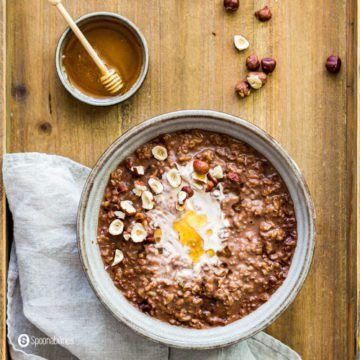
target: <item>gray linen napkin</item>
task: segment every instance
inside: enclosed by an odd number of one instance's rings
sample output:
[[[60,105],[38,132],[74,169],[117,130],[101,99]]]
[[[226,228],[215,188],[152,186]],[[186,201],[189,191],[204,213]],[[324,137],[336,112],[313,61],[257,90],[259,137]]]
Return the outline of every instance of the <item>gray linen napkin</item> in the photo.
[[[36,153],[6,154],[3,160],[3,176],[7,197],[14,222],[14,236],[15,244],[12,249],[8,277],[8,296],[7,319],[9,348],[13,359],[29,360],[38,359],[91,359],[161,360],[165,359],[180,360],[190,359],[229,360],[237,359],[252,360],[285,360],[300,359],[299,355],[285,345],[265,333],[260,333],[250,339],[226,348],[206,351],[189,351],[169,348],[150,341],[138,335],[115,319],[101,304],[89,285],[81,267],[76,242],[76,216],[78,204],[83,186],[90,169],[63,157]]]

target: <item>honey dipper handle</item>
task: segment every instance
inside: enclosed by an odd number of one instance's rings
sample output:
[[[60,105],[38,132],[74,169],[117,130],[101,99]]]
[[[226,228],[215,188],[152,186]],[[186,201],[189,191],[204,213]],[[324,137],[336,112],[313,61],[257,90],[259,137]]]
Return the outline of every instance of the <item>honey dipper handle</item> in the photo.
[[[56,6],[65,19],[68,24],[84,47],[98,67],[103,75],[109,74],[109,70],[97,54],[94,49],[76,24],[61,2],[61,0],[48,0],[52,5]]]

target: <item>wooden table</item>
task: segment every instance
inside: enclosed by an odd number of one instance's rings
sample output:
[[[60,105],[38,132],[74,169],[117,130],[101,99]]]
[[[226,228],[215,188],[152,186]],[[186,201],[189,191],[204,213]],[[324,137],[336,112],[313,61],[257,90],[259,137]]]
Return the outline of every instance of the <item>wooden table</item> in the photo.
[[[103,10],[118,12],[135,22],[147,38],[150,50],[150,71],[143,87],[133,98],[119,106],[108,108],[95,108],[80,103],[67,94],[56,75],[54,55],[57,41],[65,26],[63,18],[43,0],[1,0],[0,15],[2,20],[0,30],[1,55],[0,70],[2,89],[0,100],[2,120],[0,135],[5,152],[37,151],[64,155],[89,166],[93,165],[106,147],[126,129],[154,115],[181,109],[214,109],[239,116],[265,129],[283,145],[301,168],[313,195],[317,216],[317,241],[315,255],[309,277],[293,305],[266,331],[296,350],[305,359],[351,359],[356,349],[358,288],[357,283],[357,207],[360,202],[356,188],[359,177],[357,162],[357,86],[356,79],[357,53],[356,0],[268,0],[274,15],[269,23],[259,23],[252,14],[266,2],[258,0],[242,0],[240,10],[233,15],[224,12],[221,0],[152,0],[64,1],[75,18],[87,12]],[[244,60],[249,53],[274,56],[278,61],[278,67],[264,88],[243,101],[238,98],[233,89],[236,82],[245,76]],[[1,320],[5,320],[6,224],[3,206],[1,250]],[[324,61],[330,53],[339,54],[343,60],[341,74],[334,76],[324,71]],[[234,48],[231,37],[238,33],[247,37],[252,45],[249,50],[239,54]],[[2,341],[1,353],[5,357],[5,333],[3,327],[0,333]]]

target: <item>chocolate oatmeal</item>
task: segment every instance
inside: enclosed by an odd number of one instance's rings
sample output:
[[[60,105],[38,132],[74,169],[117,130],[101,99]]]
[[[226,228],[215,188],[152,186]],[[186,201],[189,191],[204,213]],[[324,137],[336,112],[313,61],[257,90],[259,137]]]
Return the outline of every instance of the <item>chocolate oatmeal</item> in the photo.
[[[199,329],[225,325],[246,316],[268,300],[286,278],[297,242],[296,221],[293,202],[283,180],[268,160],[247,144],[225,135],[198,130],[190,130],[163,135],[145,144],[119,165],[110,177],[99,213],[98,242],[105,267],[115,284],[129,301],[143,312],[174,325],[190,327]]]

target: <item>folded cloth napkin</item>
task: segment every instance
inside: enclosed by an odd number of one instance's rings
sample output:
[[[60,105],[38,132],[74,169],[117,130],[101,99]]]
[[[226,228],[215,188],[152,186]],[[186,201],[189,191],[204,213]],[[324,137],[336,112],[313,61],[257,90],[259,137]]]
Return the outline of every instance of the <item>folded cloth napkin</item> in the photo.
[[[116,320],[102,305],[90,287],[81,266],[76,241],[76,219],[78,204],[83,186],[90,169],[63,157],[36,153],[6,154],[3,160],[3,177],[7,196],[14,223],[14,245],[11,252],[8,276],[8,295],[7,318],[9,347],[12,359],[87,359],[161,360],[166,359],[178,360],[193,359],[214,360],[218,359],[271,360],[300,359],[299,355],[285,345],[265,333],[260,333],[249,339],[226,348],[213,350],[191,351],[170,348],[147,340]]]

